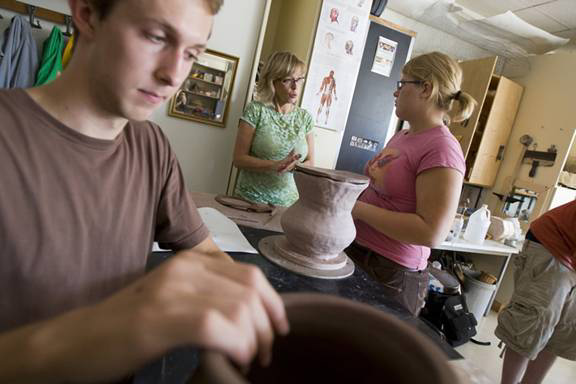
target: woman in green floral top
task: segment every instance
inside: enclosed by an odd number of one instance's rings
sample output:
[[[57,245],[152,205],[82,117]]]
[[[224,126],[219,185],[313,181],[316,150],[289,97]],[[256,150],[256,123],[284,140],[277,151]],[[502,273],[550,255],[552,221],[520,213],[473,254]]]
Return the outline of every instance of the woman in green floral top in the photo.
[[[286,206],[293,204],[298,198],[298,192],[291,171],[298,162],[313,166],[313,119],[310,113],[296,105],[303,86],[305,64],[290,52],[277,52],[272,55],[263,69],[257,87],[255,100],[248,104],[240,121],[234,153],[234,164],[239,170],[235,194],[251,201]]]

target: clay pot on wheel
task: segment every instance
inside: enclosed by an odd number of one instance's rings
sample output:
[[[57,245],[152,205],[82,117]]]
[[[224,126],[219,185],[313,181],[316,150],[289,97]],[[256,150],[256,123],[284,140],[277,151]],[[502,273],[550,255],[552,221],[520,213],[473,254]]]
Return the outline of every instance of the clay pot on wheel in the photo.
[[[224,384],[273,383],[277,384],[310,383],[402,383],[457,384],[459,380],[450,367],[443,352],[415,329],[394,317],[367,305],[334,296],[317,294],[283,294],[291,329],[289,336],[275,339],[272,362],[268,367],[262,367],[257,363],[253,364],[245,376],[221,354],[208,351],[201,356],[199,369],[188,384]]]
[[[369,178],[349,172],[303,166],[299,165],[294,172],[294,177],[299,193],[299,200],[283,213],[280,223],[286,235],[264,238],[259,245],[261,253],[275,263],[292,271],[309,276],[324,278],[340,278],[348,276],[354,272],[354,265],[342,251],[355,239],[356,231],[351,212],[359,195],[369,184]]]
[[[292,249],[300,254],[323,259],[335,258],[355,239],[356,232],[351,212],[359,195],[368,185],[369,179],[361,175],[349,174],[346,178],[334,179],[329,176],[345,174],[343,172],[323,170],[326,174],[310,172],[315,168],[300,166],[294,173],[294,177],[299,193],[299,200],[285,211],[281,219],[281,224],[289,244]]]

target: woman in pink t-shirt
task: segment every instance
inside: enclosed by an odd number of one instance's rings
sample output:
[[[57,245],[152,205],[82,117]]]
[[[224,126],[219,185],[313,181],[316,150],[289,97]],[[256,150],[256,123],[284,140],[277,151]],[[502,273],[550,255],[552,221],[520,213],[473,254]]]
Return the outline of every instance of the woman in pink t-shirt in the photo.
[[[428,287],[427,262],[431,247],[444,240],[454,219],[465,171],[465,160],[460,146],[445,124],[448,120],[463,121],[471,115],[476,103],[470,95],[461,91],[462,71],[457,62],[442,53],[434,52],[414,58],[406,64],[394,95],[396,99],[396,113],[399,119],[409,122],[409,129],[398,132],[378,155],[368,163],[365,170],[371,181],[369,188],[361,195],[353,210],[357,231],[356,241],[346,250],[348,254],[364,269],[388,288],[390,296],[417,316],[424,303]],[[460,107],[457,113],[449,116],[455,100]]]

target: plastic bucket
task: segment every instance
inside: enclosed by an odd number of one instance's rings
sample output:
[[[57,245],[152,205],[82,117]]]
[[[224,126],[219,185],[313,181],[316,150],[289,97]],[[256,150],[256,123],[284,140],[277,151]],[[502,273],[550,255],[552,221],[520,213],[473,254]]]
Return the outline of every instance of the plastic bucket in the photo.
[[[496,288],[496,284],[487,284],[476,279],[477,276],[480,276],[481,272],[465,272],[465,277],[463,285],[464,291],[464,296],[465,296],[469,311],[474,315],[479,324],[486,311],[489,303]]]

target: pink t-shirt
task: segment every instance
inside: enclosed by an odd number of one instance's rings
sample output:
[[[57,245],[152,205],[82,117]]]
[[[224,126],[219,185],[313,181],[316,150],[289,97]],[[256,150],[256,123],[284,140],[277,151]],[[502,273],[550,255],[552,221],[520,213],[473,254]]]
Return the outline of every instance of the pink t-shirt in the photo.
[[[465,175],[465,160],[459,143],[446,126],[439,126],[416,134],[407,134],[406,130],[398,132],[389,142],[379,155],[369,162],[366,168],[367,174],[370,167],[372,182],[358,200],[392,211],[411,213],[416,212],[416,178],[422,172],[429,169],[438,167],[455,169]],[[357,231],[356,242],[405,267],[421,270],[426,267],[430,251],[428,247],[410,244],[398,241],[389,237],[363,222],[355,221]]]

